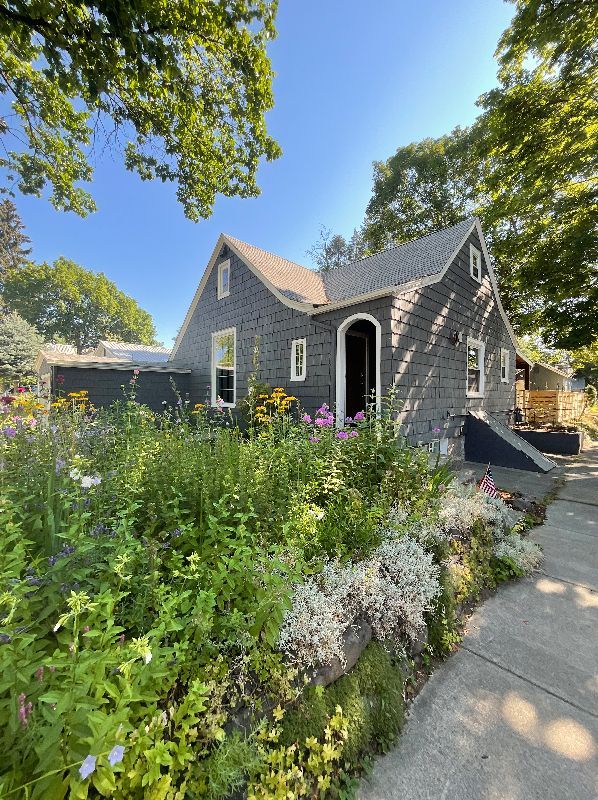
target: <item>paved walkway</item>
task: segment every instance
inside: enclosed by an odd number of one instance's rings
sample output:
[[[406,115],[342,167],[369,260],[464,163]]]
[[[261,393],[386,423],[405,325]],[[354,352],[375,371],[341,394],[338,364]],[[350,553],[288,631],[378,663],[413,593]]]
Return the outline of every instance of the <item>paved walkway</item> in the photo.
[[[372,774],[364,780],[358,798],[365,800],[598,800],[598,445],[571,461],[558,460],[566,482],[549,508],[546,523],[531,534],[544,548],[545,558],[540,575],[504,586],[471,617],[462,648],[434,673],[413,704],[407,725],[395,749],[377,761]]]

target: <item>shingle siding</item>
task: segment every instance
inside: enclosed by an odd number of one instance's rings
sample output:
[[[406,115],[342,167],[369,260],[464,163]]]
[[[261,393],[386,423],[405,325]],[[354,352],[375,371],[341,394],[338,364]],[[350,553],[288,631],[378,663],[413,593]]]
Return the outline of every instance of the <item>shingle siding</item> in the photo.
[[[406,424],[405,431],[410,438],[425,442],[438,438],[460,436],[468,408],[483,408],[503,421],[507,420],[509,410],[513,408],[515,350],[508,331],[498,308],[485,263],[481,285],[471,277],[469,267],[469,244],[482,249],[478,236],[474,230],[440,282],[393,299],[393,343],[395,382],[399,395],[404,401],[402,416]],[[479,398],[466,398],[466,356],[468,335],[485,343],[485,397]],[[510,351],[510,374],[508,383],[502,383],[500,369],[501,347]],[[457,347],[452,343],[452,331],[461,332],[463,340]],[[435,433],[433,428],[441,428],[441,433]]]
[[[305,410],[313,412],[323,401],[334,407],[336,392],[336,330],[343,321],[354,314],[367,313],[376,318],[381,324],[381,384],[385,392],[393,383],[404,404],[401,415],[405,433],[412,442],[460,436],[468,408],[482,408],[504,420],[513,403],[514,348],[496,302],[485,262],[481,285],[469,273],[469,242],[482,251],[475,229],[457,255],[441,281],[405,295],[384,297],[311,316],[282,304],[240,259],[225,244],[216,262],[172,361],[173,365],[192,369],[189,391],[193,402],[204,401],[211,383],[211,344],[213,332],[236,326],[237,401],[247,393],[248,378],[253,371],[254,345],[259,336],[259,379],[273,386],[282,386],[298,398]],[[485,343],[486,388],[484,399],[466,398],[466,352],[468,335]],[[290,382],[291,342],[297,338],[306,338],[307,371],[305,381]],[[217,266],[225,258],[231,259],[230,296],[217,300]],[[500,381],[500,347],[510,350],[510,373],[507,385]],[[456,347],[451,340],[452,331],[461,331],[464,340]]]
[[[323,402],[331,403],[330,389],[334,371],[334,361],[331,357],[333,332],[317,318],[312,318],[281,303],[237,256],[225,246],[218,257],[175,355],[172,361],[173,365],[191,368],[190,392],[194,402],[204,401],[208,396],[211,383],[211,351],[212,333],[231,327],[236,327],[237,401],[246,395],[249,376],[254,372],[253,361],[256,337],[259,337],[259,364],[258,379],[273,386],[282,386],[298,398],[305,408],[312,410]],[[292,339],[306,338],[307,371],[305,381],[290,381]],[[230,296],[217,300],[217,268],[219,263],[227,258],[231,259]]]

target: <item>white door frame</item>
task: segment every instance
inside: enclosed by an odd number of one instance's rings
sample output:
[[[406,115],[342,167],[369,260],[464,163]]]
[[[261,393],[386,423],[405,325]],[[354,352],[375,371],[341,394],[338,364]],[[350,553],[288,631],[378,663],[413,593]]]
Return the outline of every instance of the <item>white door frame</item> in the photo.
[[[336,414],[337,424],[341,426],[344,424],[346,399],[346,341],[345,334],[348,328],[355,322],[359,320],[367,320],[375,326],[375,396],[376,412],[379,416],[381,409],[381,324],[375,317],[366,313],[357,313],[346,318],[337,329],[336,356]]]

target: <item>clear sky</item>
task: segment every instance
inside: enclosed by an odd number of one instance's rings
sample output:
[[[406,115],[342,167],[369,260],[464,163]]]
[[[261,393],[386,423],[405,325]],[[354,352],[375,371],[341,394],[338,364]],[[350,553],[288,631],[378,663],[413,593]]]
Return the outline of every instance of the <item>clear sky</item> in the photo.
[[[514,6],[498,0],[281,0],[277,23],[278,37],[269,47],[276,78],[274,83],[275,107],[268,115],[269,130],[284,150],[281,159],[261,166],[257,180],[263,193],[257,199],[218,199],[212,218],[195,224],[185,219],[172,186],[144,182],[125,170],[119,153],[105,153],[97,159],[92,191],[99,210],[85,219],[53,210],[48,201],[17,196],[16,202],[34,246],[33,257],[40,262],[63,255],[95,271],[102,271],[153,315],[159,338],[170,347],[220,232],[224,232],[309,266],[306,250],[317,240],[321,224],[348,236],[361,222],[371,191],[372,161],[386,159],[400,146],[427,136],[436,137],[476,118],[476,98],[496,84],[493,55],[500,33],[508,26]]]

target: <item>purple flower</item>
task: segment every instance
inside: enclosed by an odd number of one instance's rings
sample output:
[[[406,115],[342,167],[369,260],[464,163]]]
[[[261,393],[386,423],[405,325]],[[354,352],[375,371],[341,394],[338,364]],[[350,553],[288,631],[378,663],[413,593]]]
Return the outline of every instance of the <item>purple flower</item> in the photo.
[[[111,766],[113,766],[121,762],[123,759],[125,748],[121,745],[117,745],[113,747],[108,756],[108,760]]]
[[[13,438],[17,435],[17,431],[14,427],[8,426],[3,429],[3,432],[7,438]]]
[[[345,423],[347,424],[351,424],[353,422],[353,418],[349,416],[348,415],[345,419]]]
[[[353,420],[356,422],[364,421],[365,419],[365,413],[362,411],[358,411],[354,416]]]
[[[90,776],[95,770],[96,764],[96,756],[88,755],[83,762],[79,770],[80,777],[84,780]]]
[[[33,708],[32,702],[25,704],[26,696],[24,693],[21,693],[18,698],[19,707],[18,712],[19,719],[23,727],[27,727],[28,723],[28,719],[32,712]]]
[[[322,415],[323,415],[327,414],[329,410],[329,406],[328,405],[324,403],[317,411],[316,413]]]
[[[355,430],[353,430],[349,432],[349,436],[350,438],[354,438],[358,436],[359,435],[357,431]]]
[[[311,436],[308,440],[312,443],[316,443],[320,441],[320,438],[315,436]]]
[[[56,377],[56,382],[59,384],[63,384],[65,380],[65,376],[62,374],[58,374]]]
[[[307,424],[311,424],[312,423],[312,419],[310,415],[308,414],[304,414],[301,419],[302,419],[303,422]]]
[[[60,458],[56,459],[55,469],[56,475],[60,475],[61,471],[65,466],[66,465],[66,461]]]
[[[440,433],[441,430],[440,427],[435,427],[434,429],[433,427],[433,432],[436,433]]]
[[[337,432],[336,437],[339,439],[348,439],[349,436],[348,432],[344,431],[345,430],[341,430]]]

